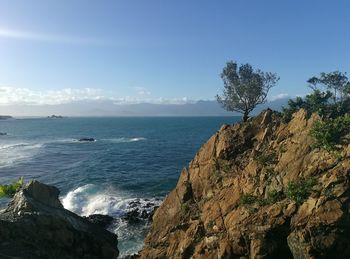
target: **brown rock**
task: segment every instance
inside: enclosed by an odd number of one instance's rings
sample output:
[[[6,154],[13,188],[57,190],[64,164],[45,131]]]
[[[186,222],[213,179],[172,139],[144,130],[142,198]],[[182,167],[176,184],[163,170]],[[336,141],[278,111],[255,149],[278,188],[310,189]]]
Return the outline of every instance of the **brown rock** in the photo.
[[[309,116],[303,109],[294,114],[291,123],[284,124],[273,111],[268,110],[245,123],[224,126],[202,147],[190,164],[188,169],[183,171],[176,187],[166,198],[154,216],[153,223],[145,241],[145,246],[140,252],[140,258],[350,258],[350,192],[349,185],[350,173],[349,144],[343,143],[344,157],[339,161],[333,156],[322,150],[313,150],[310,145],[314,142],[309,133],[313,123],[320,118],[316,115]],[[289,181],[314,178],[316,183],[307,193],[305,200],[300,204],[283,195],[270,198],[272,194],[285,194]],[[257,154],[272,154],[276,154],[275,159],[263,163],[257,159]]]

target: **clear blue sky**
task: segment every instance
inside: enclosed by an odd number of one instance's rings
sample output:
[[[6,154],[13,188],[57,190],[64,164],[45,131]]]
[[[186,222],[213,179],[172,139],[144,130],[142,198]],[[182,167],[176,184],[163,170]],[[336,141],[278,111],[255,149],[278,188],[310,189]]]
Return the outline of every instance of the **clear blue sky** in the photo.
[[[132,98],[168,98],[211,99],[222,89],[222,82],[219,75],[226,61],[233,59],[241,63],[249,62],[254,66],[265,71],[276,72],[281,78],[277,87],[271,92],[271,96],[282,94],[294,95],[305,94],[308,90],[305,82],[308,78],[321,72],[338,70],[350,72],[350,1],[297,0],[289,1],[273,0],[238,1],[178,0],[170,1],[158,0],[138,1],[134,0],[114,1],[61,0],[57,1],[45,0],[1,0],[0,5],[0,86],[9,87],[6,94],[11,96],[10,89],[17,89],[19,95],[23,95],[23,88],[27,88],[27,95],[42,93],[47,96],[49,90],[56,94],[61,94],[61,89],[100,89],[99,95],[121,98],[128,96]],[[15,95],[7,99],[16,100]]]

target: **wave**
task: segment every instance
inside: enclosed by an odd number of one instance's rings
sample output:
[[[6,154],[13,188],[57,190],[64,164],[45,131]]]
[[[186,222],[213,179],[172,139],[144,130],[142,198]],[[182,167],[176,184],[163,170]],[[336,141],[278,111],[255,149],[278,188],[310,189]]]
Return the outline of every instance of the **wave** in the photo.
[[[13,165],[15,163],[27,161],[33,157],[38,153],[40,148],[42,148],[43,144],[41,143],[11,143],[13,144],[8,144],[0,145],[0,167],[5,167]]]
[[[115,143],[125,143],[134,142],[143,141],[147,139],[143,137],[139,137],[129,138],[122,137],[120,138],[115,138],[105,139],[101,139],[101,141]]]
[[[137,224],[133,224],[125,220],[124,216],[129,212],[133,210],[146,211],[149,213],[154,210],[155,207],[160,205],[161,200],[156,198],[135,198],[123,193],[119,192],[112,188],[105,188],[92,184],[88,184],[77,188],[67,193],[61,200],[64,208],[82,216],[86,216],[94,214],[102,214],[109,215],[114,217],[114,221],[108,230],[117,234],[118,238],[119,248],[122,256],[135,253],[140,250],[143,244],[143,240],[149,227],[149,222],[146,220],[141,221]]]
[[[87,184],[69,192],[62,198],[62,203],[65,208],[69,210],[82,216],[88,216],[94,214],[105,214],[116,217],[120,217],[122,216],[131,209],[130,204],[137,206],[141,209],[149,211],[153,209],[149,204],[159,205],[160,200],[156,198],[146,199],[148,198],[134,198],[122,193],[118,192],[111,188],[106,189],[93,184]]]

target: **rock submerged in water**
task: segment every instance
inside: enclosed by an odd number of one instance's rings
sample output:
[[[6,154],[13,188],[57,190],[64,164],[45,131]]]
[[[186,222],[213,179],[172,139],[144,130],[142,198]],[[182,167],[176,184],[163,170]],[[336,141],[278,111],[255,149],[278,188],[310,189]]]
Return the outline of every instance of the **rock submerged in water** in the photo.
[[[59,192],[57,188],[43,184],[37,181],[32,181],[25,187],[16,193],[13,199],[8,205],[9,206],[0,213],[0,258],[21,258],[25,259],[40,258],[103,258],[107,259],[117,258],[119,252],[117,246],[118,243],[116,235],[89,221],[63,208],[58,198]]]
[[[93,138],[81,138],[77,141],[82,142],[94,142],[97,141]]]
[[[83,218],[87,219],[90,222],[99,226],[103,228],[106,228],[113,222],[114,218],[108,215],[96,214],[92,214],[94,215],[90,215]]]
[[[131,224],[135,224],[139,223],[143,221],[152,221],[152,218],[154,213],[159,206],[158,207],[156,203],[150,201],[143,204],[138,200],[134,201],[133,201],[128,204],[128,210],[123,217],[124,220]]]

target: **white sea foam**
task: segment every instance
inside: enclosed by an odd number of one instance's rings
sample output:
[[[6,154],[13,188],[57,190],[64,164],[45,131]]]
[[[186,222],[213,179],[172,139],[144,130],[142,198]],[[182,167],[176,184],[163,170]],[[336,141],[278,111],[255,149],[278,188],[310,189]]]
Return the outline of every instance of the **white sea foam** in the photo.
[[[70,192],[62,199],[62,203],[65,208],[83,216],[87,216],[93,214],[106,214],[110,215],[121,214],[127,203],[120,197],[111,195],[106,192],[108,191],[101,190],[96,186],[92,184],[88,184],[80,187]]]
[[[144,210],[151,212],[155,206],[159,206],[161,200],[153,198],[152,199],[134,198],[110,188],[104,189],[92,184],[87,184],[70,191],[67,195],[62,198],[62,203],[65,208],[78,214],[83,216],[87,216],[93,214],[107,214],[114,217],[114,222],[109,228],[110,231],[116,233],[118,237],[120,256],[123,256],[135,253],[141,249],[143,244],[143,240],[150,224],[146,220],[138,224],[134,225],[123,219],[123,215],[129,211],[135,209]]]
[[[37,154],[43,145],[42,143],[10,143],[12,144],[8,144],[0,145],[0,167],[7,167],[19,162],[27,161]]]
[[[136,201],[140,208],[147,210],[152,210],[152,207],[147,208],[147,204],[151,202],[156,205],[160,204],[159,203],[159,199],[154,199],[132,198],[125,194],[116,191],[112,189],[102,189],[95,185],[91,184],[87,184],[67,193],[67,195],[62,198],[62,203],[65,208],[78,214],[83,216],[87,216],[93,214],[107,214],[115,217],[119,217],[126,213],[130,209],[128,205]]]
[[[120,138],[115,138],[105,139],[101,139],[101,141],[109,142],[114,143],[125,143],[134,142],[143,141],[147,139],[143,137],[139,137],[129,138],[122,137]]]

